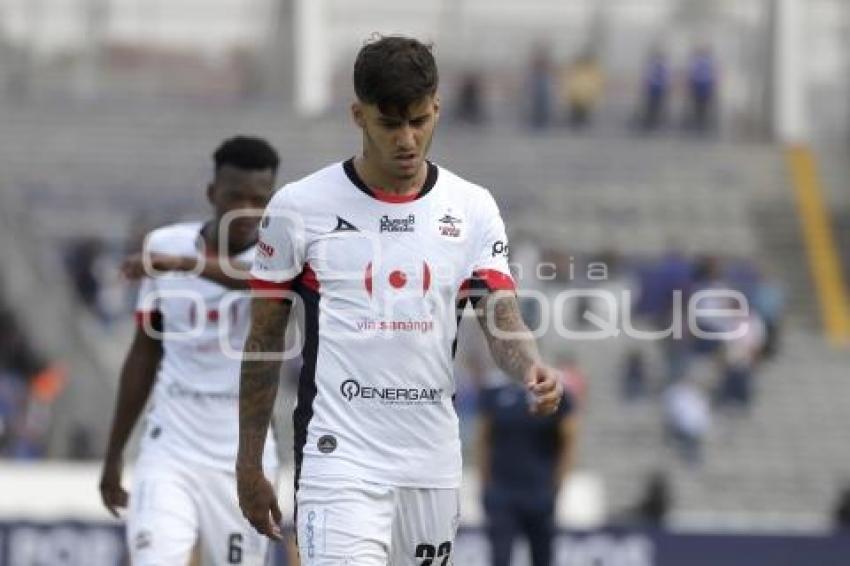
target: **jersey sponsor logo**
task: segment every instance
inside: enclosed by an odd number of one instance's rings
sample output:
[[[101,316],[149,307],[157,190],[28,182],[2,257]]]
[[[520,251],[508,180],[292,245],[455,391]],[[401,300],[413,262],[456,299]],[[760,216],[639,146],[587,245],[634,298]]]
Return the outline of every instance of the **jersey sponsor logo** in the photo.
[[[316,512],[314,510],[310,510],[307,515],[307,523],[305,529],[306,533],[306,537],[307,554],[309,558],[314,558],[316,553],[316,543],[315,539],[316,533],[316,528],[315,524],[317,516]]]
[[[431,269],[428,263],[423,260],[422,265],[421,272],[415,269],[408,269],[390,268],[386,276],[386,280],[391,290],[399,291],[409,286],[414,285],[422,290],[422,296],[426,295],[430,289],[431,285]],[[376,285],[373,269],[373,263],[369,262],[365,268],[364,279],[364,286],[370,298],[372,298],[375,291]]]
[[[382,404],[389,405],[438,404],[442,401],[443,393],[443,388],[412,388],[390,387],[378,387],[360,384],[357,380],[347,379],[340,386],[340,394],[351,403],[359,399],[370,401],[376,401]]]
[[[415,214],[410,214],[404,218],[391,218],[387,215],[382,216],[379,222],[379,229],[380,233],[387,232],[415,232]]]
[[[459,238],[461,235],[461,226],[463,220],[451,214],[451,209],[448,212],[438,219],[438,231],[441,236],[452,238]]]
[[[262,240],[258,240],[257,245],[258,250],[260,254],[266,257],[270,258],[274,256],[275,252],[275,248]]]
[[[509,253],[509,244],[502,240],[497,240],[492,244],[491,251],[491,257],[495,257],[499,256],[508,257]]]
[[[349,222],[337,215],[337,226],[331,232],[356,232],[360,230]]]
[[[193,327],[197,326],[198,316],[198,311],[196,303],[192,302],[188,308],[188,317],[190,325]],[[217,309],[207,309],[205,315],[205,321],[214,324],[219,322],[221,318],[221,312]],[[229,312],[230,318],[229,322],[232,327],[237,324],[239,313],[238,305],[234,302],[230,306]]]
[[[427,333],[433,331],[435,326],[433,320],[415,320],[411,319],[405,320],[378,320],[364,319],[356,322],[357,330],[364,333],[373,332],[414,332]]]
[[[324,435],[318,439],[317,444],[318,451],[324,454],[328,454],[333,452],[337,447],[337,439],[332,435]]]

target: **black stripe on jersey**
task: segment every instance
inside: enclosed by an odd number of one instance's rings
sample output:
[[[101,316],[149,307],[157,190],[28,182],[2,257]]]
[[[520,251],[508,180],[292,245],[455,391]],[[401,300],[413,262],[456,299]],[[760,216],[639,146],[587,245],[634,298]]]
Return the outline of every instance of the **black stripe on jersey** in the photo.
[[[455,337],[453,341],[451,354],[453,360],[456,355],[458,335],[460,330],[460,323],[467,304],[471,304],[473,309],[478,308],[478,303],[489,291],[486,281],[473,273],[473,276],[466,280],[460,291],[464,296],[457,301],[456,308],[456,316],[457,320]]]
[[[344,172],[350,181],[359,189],[366,194],[373,198],[377,198],[373,191],[367,186],[359,176],[354,165],[354,158],[351,158],[343,163]],[[439,168],[429,161],[426,161],[427,167],[427,172],[426,179],[421,190],[416,196],[414,200],[418,199],[426,195],[435,185],[438,178]]]
[[[317,393],[316,378],[316,367],[318,350],[319,324],[319,308],[320,294],[304,285],[300,276],[295,282],[294,289],[304,302],[305,316],[305,341],[302,350],[303,363],[300,374],[297,396],[297,403],[293,416],[294,440],[294,458],[295,468],[294,481],[295,493],[298,491],[304,448],[306,443],[308,426],[313,414],[313,403]]]
[[[456,331],[454,339],[452,343],[451,354],[453,361],[456,356],[457,347],[458,339],[458,335],[460,331],[460,323],[463,317],[463,313],[465,309],[468,302],[468,298],[463,298],[457,302],[456,309]]]

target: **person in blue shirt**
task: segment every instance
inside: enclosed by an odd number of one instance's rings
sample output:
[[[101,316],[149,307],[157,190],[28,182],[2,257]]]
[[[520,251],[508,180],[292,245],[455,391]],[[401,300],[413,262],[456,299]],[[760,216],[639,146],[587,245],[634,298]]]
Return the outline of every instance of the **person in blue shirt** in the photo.
[[[556,414],[544,417],[533,416],[528,413],[529,398],[524,388],[505,379],[503,384],[482,389],[479,398],[479,416],[477,446],[478,463],[491,550],[491,565],[496,566],[510,566],[514,542],[518,535],[524,535],[529,542],[533,566],[548,566],[552,561],[552,544],[555,531],[555,511],[558,492],[572,465],[576,428],[575,405],[574,397],[567,392]]]
[[[660,48],[655,48],[650,53],[643,73],[643,89],[644,105],[641,118],[641,127],[647,131],[655,130],[662,126],[664,120],[670,83],[670,73],[666,53]]]
[[[704,132],[712,127],[714,106],[716,95],[718,76],[717,65],[710,47],[700,46],[694,50],[689,63],[688,74],[688,83],[692,107],[692,124],[695,131]]]

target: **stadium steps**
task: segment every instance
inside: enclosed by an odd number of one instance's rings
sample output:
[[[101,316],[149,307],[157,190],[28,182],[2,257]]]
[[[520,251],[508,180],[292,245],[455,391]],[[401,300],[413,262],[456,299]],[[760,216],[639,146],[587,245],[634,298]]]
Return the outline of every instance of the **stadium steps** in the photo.
[[[850,296],[850,167],[847,162],[846,143],[837,143],[833,142],[817,144],[816,151],[819,161],[819,167],[826,203],[831,215],[833,232],[842,264],[844,281]]]
[[[588,373],[590,402],[584,417],[578,460],[580,468],[597,472],[604,478],[610,511],[616,516],[640,498],[646,479],[655,469],[668,470],[676,496],[674,519],[703,515],[758,520],[769,515],[806,518],[824,526],[838,493],[850,476],[850,455],[847,451],[847,415],[850,408],[850,384],[845,377],[850,355],[828,348],[818,339],[791,331],[780,357],[764,366],[758,376],[758,392],[751,414],[715,414],[712,431],[706,446],[704,464],[696,469],[683,465],[663,443],[661,399],[653,398],[627,405],[619,400],[620,359],[630,345],[608,343],[581,348],[580,358]],[[641,345],[655,362],[659,359],[652,345]],[[702,361],[696,371],[704,375],[711,367]]]
[[[447,126],[435,147],[435,159],[493,189],[513,230],[525,230],[545,242],[574,250],[595,252],[606,247],[634,253],[656,253],[675,242],[687,251],[710,253],[733,249],[742,254],[756,251],[755,239],[748,223],[748,201],[755,195],[770,191],[778,182],[772,172],[776,151],[762,146],[681,140],[644,139],[638,144],[621,137],[571,137],[560,131],[539,137],[509,126],[496,126],[478,132]],[[0,148],[26,198],[56,236],[94,232],[113,239],[123,238],[122,228],[130,225],[134,214],[173,216],[204,210],[203,188],[208,180],[208,155],[216,141],[235,132],[253,132],[270,137],[282,150],[282,179],[296,178],[327,162],[351,155],[359,140],[344,116],[304,123],[267,106],[230,111],[169,105],[133,110],[110,104],[75,108],[75,112],[49,107],[15,112],[9,124],[17,143]]]
[[[836,211],[832,214],[832,224],[834,232],[836,236],[836,243],[839,253],[844,281],[848,296],[850,296],[850,208]]]
[[[751,215],[754,228],[765,264],[761,266],[782,283],[786,294],[788,320],[792,325],[819,331],[820,325],[817,297],[808,264],[807,252],[802,237],[798,213],[793,203],[786,200],[775,199],[754,204]]]

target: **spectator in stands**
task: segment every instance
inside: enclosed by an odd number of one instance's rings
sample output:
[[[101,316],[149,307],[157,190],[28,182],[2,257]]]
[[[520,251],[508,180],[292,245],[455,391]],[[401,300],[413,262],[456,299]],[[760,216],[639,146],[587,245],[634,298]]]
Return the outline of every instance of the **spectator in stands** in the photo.
[[[717,65],[712,50],[704,45],[696,48],[691,56],[688,67],[688,84],[691,107],[690,123],[693,129],[698,132],[706,132],[713,126],[715,102],[718,77]]]
[[[560,91],[563,108],[565,109],[568,123],[573,129],[580,129],[590,125],[594,111],[602,95],[603,77],[601,69],[596,58],[590,53],[585,53],[562,71]]]
[[[26,404],[26,384],[21,377],[5,368],[0,368],[0,457],[8,455],[11,447],[14,442],[14,434],[23,408]]]
[[[847,485],[839,496],[837,504],[834,511],[834,525],[836,529],[850,532],[850,485]]]
[[[4,369],[26,381],[40,369],[43,364],[32,348],[26,335],[11,311],[0,305],[0,368]]]
[[[667,435],[677,453],[687,464],[696,465],[701,462],[703,445],[711,425],[711,418],[709,402],[705,394],[692,378],[684,377],[668,387],[664,394],[664,410]]]
[[[538,130],[547,128],[550,124],[552,116],[553,96],[553,75],[554,71],[550,51],[548,47],[542,44],[535,47],[532,53],[529,67],[530,73],[528,78],[530,98],[530,124],[533,129]]]
[[[772,358],[779,350],[782,322],[785,305],[785,292],[780,282],[764,270],[760,270],[751,298],[751,306],[759,316],[764,324],[765,334],[765,339],[762,357],[766,360]]]
[[[100,289],[100,283],[96,272],[98,259],[103,251],[102,243],[94,238],[84,238],[70,244],[66,259],[66,265],[78,297],[83,304],[93,312],[98,313],[98,297]]]
[[[0,304],[0,455],[27,459],[44,456],[47,428],[50,422],[52,403],[64,385],[65,379],[64,373],[58,367],[47,364],[35,354],[26,335],[11,312]]]
[[[732,406],[747,409],[751,406],[753,395],[755,372],[760,361],[765,341],[765,332],[764,325],[756,312],[750,311],[728,319],[730,330],[741,328],[740,335],[736,335],[721,342],[720,357],[722,372],[720,385],[715,396],[715,402],[720,406]]]
[[[624,401],[633,401],[645,398],[648,392],[648,380],[646,362],[643,351],[638,348],[633,348],[627,352],[624,361],[622,371],[621,390],[621,394]]]
[[[722,263],[719,258],[712,256],[706,256],[697,260],[694,270],[691,288],[693,293],[704,291],[727,291],[732,287],[725,277]],[[701,314],[695,317],[695,323],[699,330],[706,334],[724,331],[730,324],[729,319],[724,316],[717,316],[713,314]],[[714,338],[695,336],[693,342],[696,354],[713,354],[719,349],[721,342]],[[719,296],[708,296],[699,300],[697,305],[702,312],[712,309],[721,309],[727,307],[727,297]]]
[[[528,396],[525,388],[504,378],[481,391],[479,399],[479,433],[477,445],[478,461],[493,566],[510,566],[513,545],[517,535],[524,535],[529,541],[533,566],[549,566],[552,558],[552,545],[555,528],[555,511],[558,492],[572,465],[576,428],[576,421],[574,400],[568,390],[556,414],[548,417],[531,416],[528,412]]]
[[[637,504],[634,515],[636,520],[643,525],[655,527],[663,527],[667,519],[672,503],[672,495],[668,477],[663,471],[657,471],[652,474],[647,483],[646,490],[643,499]]]
[[[460,80],[458,95],[458,103],[456,115],[456,119],[459,123],[471,125],[479,125],[484,123],[487,117],[485,108],[484,91],[484,82],[481,73],[473,70],[470,70],[463,73]]]
[[[670,81],[667,55],[661,48],[657,47],[651,51],[644,70],[643,81],[643,107],[639,122],[644,131],[653,131],[662,126],[664,122]]]
[[[631,313],[634,307],[633,297],[637,295],[638,283],[625,267],[619,253],[613,250],[605,250],[592,260],[593,265],[605,265],[605,278],[600,281],[588,281],[598,292],[603,293],[605,298],[599,296],[588,298],[586,306],[587,311],[604,321],[619,320],[622,313],[627,312]]]
[[[643,495],[635,504],[616,515],[610,521],[613,525],[643,528],[660,528],[664,526],[673,503],[673,497],[668,476],[664,471],[658,470],[650,475],[646,482]]]

